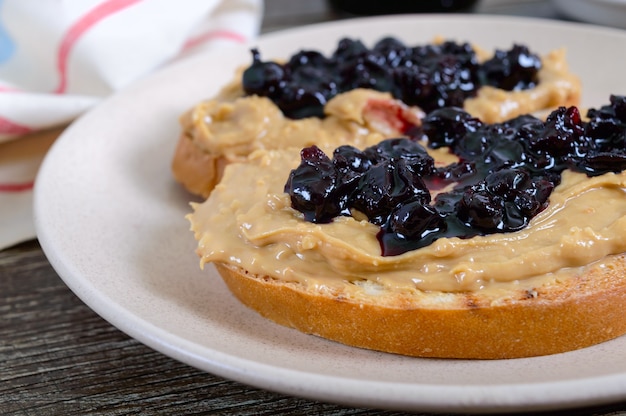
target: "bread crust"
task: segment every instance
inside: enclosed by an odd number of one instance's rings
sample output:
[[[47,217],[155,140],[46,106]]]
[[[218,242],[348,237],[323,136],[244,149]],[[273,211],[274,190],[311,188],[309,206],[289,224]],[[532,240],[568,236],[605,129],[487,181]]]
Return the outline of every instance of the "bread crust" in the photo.
[[[549,355],[583,348],[615,338],[626,333],[626,314],[622,313],[626,306],[626,254],[607,258],[559,284],[511,293],[502,302],[481,297],[480,293],[467,293],[447,294],[443,302],[420,302],[398,295],[397,307],[380,306],[374,297],[368,302],[354,300],[341,295],[309,290],[298,284],[274,279],[269,276],[255,276],[236,266],[220,263],[214,265],[230,290],[240,301],[264,317],[284,326],[352,346],[410,356],[465,359],[502,359]],[[427,297],[437,297],[437,293],[423,293]]]
[[[188,191],[193,194],[207,198],[215,186],[220,181],[225,166],[228,162],[224,158],[208,152],[197,146],[190,137],[183,133],[179,137],[172,162],[171,169],[175,180],[183,186]]]

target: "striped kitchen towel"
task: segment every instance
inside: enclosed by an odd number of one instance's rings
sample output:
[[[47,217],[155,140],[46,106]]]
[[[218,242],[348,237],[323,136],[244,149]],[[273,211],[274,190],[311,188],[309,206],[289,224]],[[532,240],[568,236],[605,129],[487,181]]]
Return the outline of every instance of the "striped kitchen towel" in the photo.
[[[113,92],[125,87],[145,75],[172,62],[202,51],[248,41],[255,38],[259,31],[263,8],[261,0],[0,0],[0,249],[34,237],[32,221],[32,187],[39,163],[50,143],[49,137],[38,137],[41,131],[67,124]]]

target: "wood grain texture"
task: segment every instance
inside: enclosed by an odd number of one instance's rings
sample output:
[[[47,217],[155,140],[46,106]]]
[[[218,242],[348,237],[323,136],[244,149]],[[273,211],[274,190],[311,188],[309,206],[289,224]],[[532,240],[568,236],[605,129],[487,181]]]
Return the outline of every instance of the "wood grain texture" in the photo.
[[[255,415],[319,413],[343,415],[366,415],[368,411],[288,397],[252,388],[205,373],[171,359],[133,340],[109,324],[84,305],[66,286],[50,266],[36,241],[32,241],[0,252],[0,292],[2,296],[0,307],[0,355],[1,359],[0,386],[0,414],[32,415],[79,414],[222,414]]]
[[[155,415],[186,415],[203,414],[212,415],[401,415],[405,413],[358,409],[286,396],[254,388],[200,371],[169,358],[128,337],[94,313],[68,289],[46,259],[37,241],[30,241],[0,252],[0,415]],[[263,32],[338,18],[328,8],[324,0],[267,0]],[[538,1],[482,0],[480,12],[521,14],[541,13],[543,17],[553,17],[546,3]],[[626,415],[626,402],[607,406],[549,413],[551,415]]]

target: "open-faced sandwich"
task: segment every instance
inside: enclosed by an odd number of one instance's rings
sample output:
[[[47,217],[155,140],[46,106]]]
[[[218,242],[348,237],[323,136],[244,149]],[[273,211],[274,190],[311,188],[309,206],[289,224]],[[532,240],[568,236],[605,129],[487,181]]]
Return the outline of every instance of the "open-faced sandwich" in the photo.
[[[626,305],[626,194],[626,96],[611,96],[610,103],[581,115],[575,104],[579,96],[579,85],[560,58],[549,78],[538,77],[549,59],[538,59],[521,46],[480,61],[468,46],[448,43],[408,49],[394,40],[384,40],[373,48],[389,62],[408,67],[406,54],[415,53],[446,76],[445,83],[429,89],[426,69],[391,71],[393,80],[406,80],[413,88],[403,97],[394,85],[372,90],[384,82],[379,55],[352,42],[341,42],[338,51],[347,51],[338,64],[355,63],[335,70],[331,59],[311,53],[300,53],[290,60],[296,70],[274,62],[262,62],[256,51],[253,65],[217,99],[201,104],[183,117],[183,136],[195,161],[203,154],[207,177],[197,180],[207,184],[191,191],[208,196],[205,202],[194,204],[190,218],[202,264],[213,263],[232,292],[242,302],[277,323],[349,345],[411,356],[490,359],[546,355],[589,346],[626,334],[626,320],[621,311]],[[277,99],[289,85],[278,81],[270,92],[244,90],[252,75],[253,86],[297,72],[300,64],[307,68],[307,77],[335,87],[335,95],[310,99],[298,111]],[[495,103],[472,106],[486,95],[505,97],[500,103],[518,103],[520,110],[478,111]],[[326,66],[357,83],[345,88],[309,71]],[[420,102],[406,98],[419,93],[416,82],[439,97]],[[487,80],[505,73],[511,92]],[[556,106],[545,119],[525,114]],[[431,58],[448,50],[470,58]],[[471,92],[464,79],[475,79],[478,86]],[[461,64],[466,61],[476,72],[476,76]],[[443,71],[453,66],[460,74]]]

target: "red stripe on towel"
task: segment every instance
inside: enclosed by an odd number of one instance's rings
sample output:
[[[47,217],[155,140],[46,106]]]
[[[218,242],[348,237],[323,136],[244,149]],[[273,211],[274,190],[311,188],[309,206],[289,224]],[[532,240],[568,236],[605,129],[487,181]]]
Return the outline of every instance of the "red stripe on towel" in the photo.
[[[22,92],[22,90],[18,88],[9,86],[1,86],[0,84],[0,93],[17,93]]]
[[[33,129],[29,127],[12,121],[7,119],[0,116],[0,134],[15,135],[21,135],[33,132]]]
[[[13,193],[27,191],[32,190],[34,186],[34,180],[29,182],[19,183],[0,183],[0,192],[5,193]]]
[[[234,31],[224,30],[211,30],[213,31],[206,32],[188,40],[183,47],[184,51],[185,50],[192,48],[207,41],[217,39],[228,40],[233,41],[239,43],[245,43],[248,39],[243,35]]]
[[[92,27],[103,19],[120,11],[141,1],[142,0],[109,0],[100,4],[91,10],[70,27],[63,39],[59,48],[57,56],[57,69],[60,78],[58,86],[54,91],[56,93],[64,93],[67,87],[67,70],[69,55],[76,42]]]

